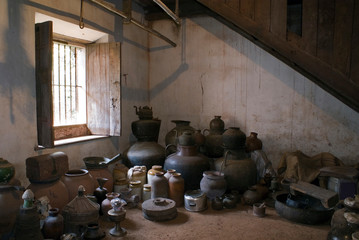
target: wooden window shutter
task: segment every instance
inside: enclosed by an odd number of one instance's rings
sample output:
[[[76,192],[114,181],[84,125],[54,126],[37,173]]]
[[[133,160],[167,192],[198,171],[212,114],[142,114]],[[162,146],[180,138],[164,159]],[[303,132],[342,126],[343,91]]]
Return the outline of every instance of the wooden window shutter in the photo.
[[[54,147],[53,116],[52,91],[52,58],[53,50],[52,43],[53,35],[52,26],[52,22],[45,22],[43,23],[39,23],[35,25],[35,36],[36,80],[36,99],[37,121],[38,141],[38,145],[45,147]]]
[[[120,84],[120,43],[100,43],[98,44],[89,44],[86,49],[87,59],[87,72],[86,76],[87,80],[87,117],[88,127],[92,134],[97,134],[115,136],[120,136],[121,125]]]

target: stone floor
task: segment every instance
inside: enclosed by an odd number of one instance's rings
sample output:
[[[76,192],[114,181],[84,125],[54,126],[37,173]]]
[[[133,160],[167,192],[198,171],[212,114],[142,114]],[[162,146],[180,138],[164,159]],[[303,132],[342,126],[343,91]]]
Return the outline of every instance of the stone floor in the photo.
[[[164,222],[155,222],[147,220],[143,217],[141,209],[127,209],[126,218],[120,225],[127,230],[127,235],[121,239],[132,239],[136,240],[151,239],[174,239],[178,240],[201,239],[235,240],[239,239],[262,240],[288,240],[307,240],[311,239],[320,240],[325,240],[330,229],[330,222],[314,226],[294,223],[282,218],[276,213],[275,209],[267,207],[265,217],[259,218],[253,215],[252,207],[240,204],[234,209],[224,209],[220,211],[213,210],[209,207],[208,209],[201,212],[190,212],[182,207],[177,209],[178,215],[175,219]],[[101,230],[105,232],[106,236],[104,239],[119,239],[111,236],[108,231],[114,224],[105,220],[102,216],[100,222]]]

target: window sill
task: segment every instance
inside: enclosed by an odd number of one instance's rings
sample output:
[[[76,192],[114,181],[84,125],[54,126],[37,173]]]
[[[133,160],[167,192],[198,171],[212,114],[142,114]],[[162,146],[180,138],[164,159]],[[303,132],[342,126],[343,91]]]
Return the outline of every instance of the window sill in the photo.
[[[88,141],[96,139],[108,138],[110,136],[102,135],[90,135],[86,136],[83,136],[71,138],[66,139],[56,140],[54,141],[54,145],[55,147],[58,146],[66,145],[81,142]]]

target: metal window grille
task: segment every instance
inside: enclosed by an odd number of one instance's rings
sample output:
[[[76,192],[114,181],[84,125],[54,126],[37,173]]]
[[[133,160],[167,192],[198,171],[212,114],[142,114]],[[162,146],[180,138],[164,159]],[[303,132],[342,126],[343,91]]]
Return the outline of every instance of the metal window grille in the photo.
[[[54,126],[81,124],[86,123],[86,111],[85,66],[84,62],[85,48],[72,45],[54,42],[53,47],[53,76],[52,80],[53,104]]]

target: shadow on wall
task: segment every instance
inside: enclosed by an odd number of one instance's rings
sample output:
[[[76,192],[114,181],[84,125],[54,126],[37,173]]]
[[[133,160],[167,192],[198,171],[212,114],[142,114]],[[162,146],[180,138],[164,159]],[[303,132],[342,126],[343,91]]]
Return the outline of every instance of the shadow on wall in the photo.
[[[186,62],[186,19],[182,19],[181,29],[181,33],[182,31],[181,38],[181,63],[179,66],[172,74],[156,85],[151,89],[150,90],[150,98],[154,98],[160,94],[161,92],[178,79],[180,75],[188,70],[189,68],[188,64]],[[152,48],[150,50],[151,52],[163,50],[170,48],[172,48],[172,46],[160,46],[162,47],[158,47]]]
[[[285,76],[281,75],[279,70],[273,67],[270,63],[272,61],[265,61],[264,56],[259,57],[255,54],[252,54],[244,48],[240,47],[240,38],[236,41],[224,38],[222,30],[216,31],[216,28],[212,27],[203,20],[205,18],[191,18],[192,21],[215,36],[236,51],[250,59],[259,66],[269,73],[270,73],[300,95],[331,117],[357,134],[359,134],[359,122],[354,120],[359,118],[359,114],[336,98],[305,77],[299,78],[294,77],[291,79],[286,78]],[[316,87],[311,90],[315,92],[314,95],[305,91],[305,88],[295,88],[295,81],[299,81],[297,80],[309,81]],[[289,65],[285,65],[294,71],[293,76],[297,74],[296,70],[292,69]],[[260,47],[251,42],[256,48],[260,48],[263,51]],[[267,59],[275,57],[268,53],[269,57]],[[218,20],[212,19],[216,22]],[[320,93],[320,95],[316,94],[315,93]]]
[[[34,114],[36,106],[33,105],[36,101],[29,101],[25,99],[21,99],[18,101],[14,98],[21,96],[30,96],[35,98],[36,94],[35,87],[35,83],[33,80],[35,76],[35,70],[31,63],[30,58],[27,54],[27,52],[24,48],[21,39],[23,39],[21,30],[27,27],[22,25],[26,22],[22,17],[20,10],[20,4],[16,1],[8,0],[8,21],[9,25],[8,28],[4,34],[4,38],[6,46],[4,46],[5,51],[4,55],[5,57],[4,62],[0,64],[1,81],[0,90],[1,95],[9,99],[9,120],[13,125],[16,121],[16,117],[14,113],[15,108],[24,115],[24,117],[30,122],[35,121]],[[20,101],[20,105],[15,103]],[[21,92],[21,95],[20,95],[16,92]]]

